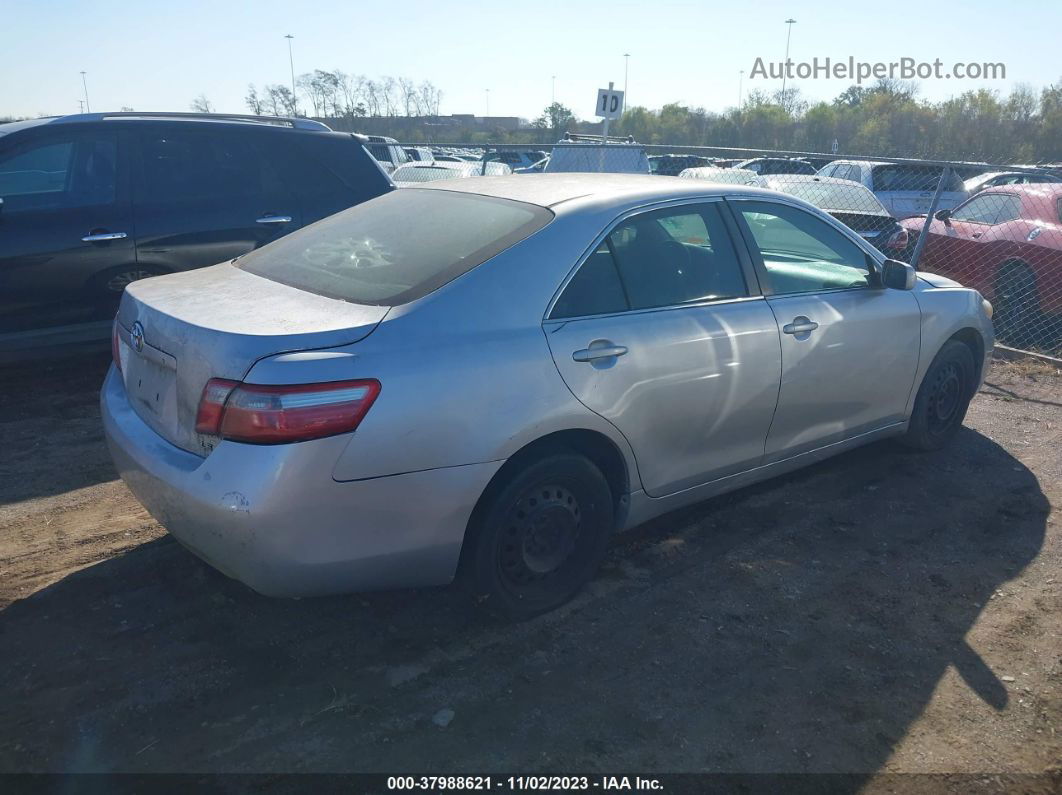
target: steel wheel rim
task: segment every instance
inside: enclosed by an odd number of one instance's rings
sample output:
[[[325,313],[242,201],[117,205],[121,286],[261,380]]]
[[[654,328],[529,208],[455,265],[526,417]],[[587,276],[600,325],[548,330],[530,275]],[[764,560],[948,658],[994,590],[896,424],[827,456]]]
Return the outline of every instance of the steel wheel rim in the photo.
[[[570,490],[555,483],[548,483],[528,490],[513,504],[507,513],[498,559],[500,575],[509,587],[519,589],[562,578],[575,559],[581,532],[582,510],[576,497]]]
[[[949,429],[953,423],[959,411],[962,399],[964,380],[961,368],[956,362],[948,362],[936,374],[929,398],[928,410],[929,430],[933,433],[939,434]]]

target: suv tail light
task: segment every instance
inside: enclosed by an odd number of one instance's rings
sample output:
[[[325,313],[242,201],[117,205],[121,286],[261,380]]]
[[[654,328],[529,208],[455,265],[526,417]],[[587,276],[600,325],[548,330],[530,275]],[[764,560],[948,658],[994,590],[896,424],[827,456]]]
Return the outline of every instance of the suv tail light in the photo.
[[[357,428],[380,392],[380,383],[374,379],[291,385],[258,385],[214,378],[204,386],[196,418],[196,432],[247,443],[270,444],[297,442],[349,432]]]
[[[884,245],[885,248],[895,250],[903,250],[908,246],[909,240],[909,235],[906,228],[901,228],[892,233]]]
[[[116,317],[112,325],[111,345],[113,362],[120,373],[122,369],[120,353],[120,342],[118,332],[118,321]]]

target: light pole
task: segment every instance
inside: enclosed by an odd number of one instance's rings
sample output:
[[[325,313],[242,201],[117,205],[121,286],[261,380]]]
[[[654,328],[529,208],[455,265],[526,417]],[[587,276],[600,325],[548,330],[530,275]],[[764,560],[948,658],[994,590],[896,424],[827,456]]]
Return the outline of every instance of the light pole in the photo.
[[[555,89],[556,75],[551,75],[551,105],[556,103],[555,96]]]
[[[84,113],[84,101],[80,99],[77,101],[79,105],[79,111],[80,113]]]
[[[297,117],[297,104],[295,82],[295,77],[293,64],[292,43],[294,36],[291,34],[286,34],[285,37],[288,41],[290,73],[291,77],[292,105],[293,115]]]
[[[796,19],[790,18],[784,21],[787,26],[787,38],[785,56],[785,61],[783,64],[783,78],[781,99],[784,104],[785,102],[785,95],[786,79],[787,75],[792,24],[796,23]]]
[[[624,77],[624,112],[628,106],[629,108],[629,103],[627,95],[628,84],[629,62],[630,53],[624,53],[625,62]]]
[[[86,72],[82,70],[80,74],[82,78],[84,94],[84,98],[85,112],[91,112],[90,110],[88,93],[87,89]]]
[[[739,70],[739,83],[738,102],[737,106],[739,110],[741,109],[743,81],[743,77],[745,70]]]

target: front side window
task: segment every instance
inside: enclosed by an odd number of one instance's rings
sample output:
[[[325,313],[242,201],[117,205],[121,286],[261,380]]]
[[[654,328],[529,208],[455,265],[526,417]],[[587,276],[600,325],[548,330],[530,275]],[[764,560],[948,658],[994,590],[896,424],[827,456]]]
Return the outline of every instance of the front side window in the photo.
[[[952,219],[958,221],[989,225],[993,225],[1015,220],[1021,216],[1021,202],[1019,197],[1013,194],[991,193],[978,195],[956,208],[952,213]]]
[[[452,191],[410,188],[395,190],[285,236],[236,260],[235,266],[260,276],[317,294],[361,304],[397,305],[419,298],[477,266],[546,225],[554,217],[549,210],[536,205]]]
[[[115,200],[117,143],[114,133],[100,132],[87,132],[74,136],[50,139],[16,149],[0,157],[0,195],[8,212],[26,209],[56,209],[110,204]]]
[[[706,301],[715,301],[744,297],[749,294],[736,253],[717,207],[711,203],[642,213],[621,223],[608,235],[604,243],[584,262],[554,306],[551,318],[570,317],[673,306]]]
[[[141,196],[152,201],[177,201],[260,195],[276,188],[279,182],[267,158],[256,144],[241,136],[181,130],[160,130],[140,134],[141,159],[142,165],[140,184]]]
[[[770,202],[740,201],[733,205],[745,222],[763,261],[769,285],[775,295],[867,287],[871,284],[867,255],[857,244],[831,225],[800,209]]]

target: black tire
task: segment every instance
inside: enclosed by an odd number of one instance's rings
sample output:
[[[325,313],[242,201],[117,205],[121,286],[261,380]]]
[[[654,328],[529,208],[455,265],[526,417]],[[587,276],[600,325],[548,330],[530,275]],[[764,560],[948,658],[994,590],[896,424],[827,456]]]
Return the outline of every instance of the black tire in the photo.
[[[474,513],[462,558],[460,580],[491,613],[512,620],[521,620],[555,609],[571,599],[596,572],[613,529],[613,494],[602,472],[589,459],[571,452],[555,452],[521,467],[486,495]]]
[[[915,450],[928,451],[940,449],[952,439],[961,426],[973,394],[976,376],[976,365],[969,347],[955,339],[945,343],[930,365],[917,394],[908,430],[900,442]]]
[[[1013,263],[1002,268],[995,286],[994,320],[998,335],[1002,341],[1020,346],[1037,343],[1036,337],[1040,333],[1041,319],[1040,304],[1035,275],[1025,264]]]

